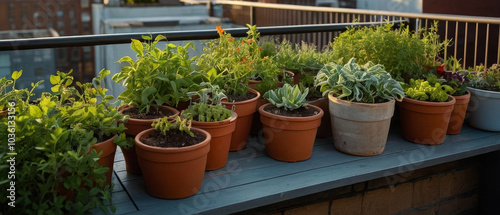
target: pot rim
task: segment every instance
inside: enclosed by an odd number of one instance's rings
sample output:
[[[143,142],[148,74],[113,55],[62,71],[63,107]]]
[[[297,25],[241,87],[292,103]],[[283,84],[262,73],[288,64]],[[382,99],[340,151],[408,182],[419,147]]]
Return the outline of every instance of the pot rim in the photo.
[[[249,89],[248,91],[254,93],[252,94],[256,94],[257,95],[253,98],[241,101],[236,102],[222,101],[221,103],[224,105],[238,105],[243,104],[250,103],[257,100],[259,97],[260,99],[260,93],[257,91],[253,89]]]
[[[268,103],[263,105],[259,108],[259,113],[264,116],[275,119],[286,121],[302,122],[306,121],[310,121],[315,120],[321,118],[324,114],[323,110],[320,108],[314,105],[308,104],[307,107],[311,107],[315,109],[320,112],[317,114],[312,116],[300,117],[294,117],[278,115],[271,113],[268,112],[264,110],[265,107],[273,105],[270,103]]]
[[[452,96],[448,95],[448,98],[451,98],[451,100],[444,102],[438,102],[422,101],[414,99],[412,99],[405,95],[402,102],[398,102],[398,103],[402,103],[406,102],[407,103],[411,103],[419,105],[430,106],[439,106],[441,107],[453,105],[456,103],[456,99]]]
[[[154,131],[154,127],[143,131],[136,135],[134,139],[137,147],[141,148],[146,151],[164,153],[176,153],[192,151],[201,148],[210,143],[211,139],[211,135],[207,132],[205,130],[193,127],[192,126],[191,131],[199,133],[205,135],[205,139],[201,142],[195,145],[184,147],[169,148],[157,147],[150,146],[145,144],[140,140],[142,136],[152,133]]]
[[[160,105],[162,106],[158,106],[162,109],[166,109],[169,110],[175,114],[166,117],[169,117],[167,118],[174,117],[180,114],[180,112],[176,109],[172,107],[164,105]],[[133,121],[147,123],[152,123],[161,118],[151,119],[139,119],[130,117],[129,120],[129,121]],[[130,109],[134,107],[135,106],[130,106],[127,104],[119,107],[118,106],[118,111],[123,114],[124,111]],[[154,106],[156,106],[155,104]]]
[[[494,91],[484,90],[476,88],[471,87],[467,87],[467,90],[471,91],[469,92],[474,92],[476,96],[480,96],[483,97],[499,99],[500,97],[500,92]]]
[[[330,94],[328,94],[328,98],[331,100],[333,100],[338,103],[351,104],[359,106],[372,107],[385,106],[389,106],[397,100],[393,99],[385,102],[379,103],[372,103],[354,102],[341,99],[340,99]]]

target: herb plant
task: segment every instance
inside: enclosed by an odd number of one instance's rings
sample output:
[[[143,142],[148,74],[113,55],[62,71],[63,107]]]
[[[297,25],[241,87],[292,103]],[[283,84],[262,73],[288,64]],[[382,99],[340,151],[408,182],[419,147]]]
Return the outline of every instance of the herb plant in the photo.
[[[300,90],[298,85],[293,86],[286,84],[281,88],[280,88],[266,92],[263,97],[269,101],[273,105],[279,108],[283,107],[286,110],[294,110],[303,107],[307,106],[308,102],[305,99],[308,93],[307,87],[302,93]]]
[[[128,56],[121,58],[118,62],[126,62],[130,66],[124,66],[119,73],[115,74],[112,79],[117,83],[122,83],[126,89],[117,97],[127,104],[138,108],[140,113],[149,112],[152,105],[168,105],[174,107],[178,105],[179,101],[188,101],[188,97],[184,94],[196,86],[191,78],[191,65],[196,58],[189,58],[188,48],[194,48],[192,41],[184,46],[177,46],[173,44],[169,44],[163,50],[156,47],[159,41],[167,39],[164,36],[158,35],[153,42],[151,37],[147,36],[142,37],[146,41],[143,45],[139,40],[132,39],[131,47],[137,54],[137,59],[135,60]]]
[[[200,102],[193,103],[185,110],[182,113],[180,117],[203,122],[210,122],[221,121],[230,118],[232,114],[232,111],[225,108],[221,103],[222,99],[226,98],[225,94],[221,91],[217,85],[212,85],[209,83],[204,82],[199,85],[202,87],[206,87],[196,92],[189,92],[188,95],[193,96],[198,96],[198,101]]]
[[[389,101],[393,99],[400,101],[404,95],[401,85],[395,80],[391,76],[388,72],[384,70],[383,66],[369,62],[364,65],[358,65],[355,58],[352,58],[343,66],[333,63],[328,64],[320,70],[315,80],[315,85],[322,87],[320,89],[324,96],[330,93],[335,97],[351,101],[367,103],[379,103]]]
[[[186,119],[182,119],[178,115],[175,120],[169,122],[168,117],[166,117],[162,118],[152,124],[152,126],[155,130],[160,132],[164,135],[166,135],[167,131],[172,130],[178,130],[187,134],[192,137],[194,137],[194,133],[191,130],[191,120]]]
[[[485,71],[480,71],[478,72],[474,75],[470,74],[468,77],[470,78],[470,85],[471,87],[484,90],[500,92],[500,65],[498,64],[493,64],[492,66]]]
[[[429,81],[425,81],[421,79],[417,80],[411,79],[409,85],[408,84],[404,86],[404,91],[406,95],[413,99],[417,100],[435,102],[443,102],[448,101],[450,95],[454,94],[454,89],[447,85],[442,85],[439,83],[430,84]]]

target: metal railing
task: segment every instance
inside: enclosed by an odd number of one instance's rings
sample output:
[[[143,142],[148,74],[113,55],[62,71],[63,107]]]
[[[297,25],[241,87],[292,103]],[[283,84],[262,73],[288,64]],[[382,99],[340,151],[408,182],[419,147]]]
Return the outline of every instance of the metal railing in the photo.
[[[450,56],[460,59],[465,70],[467,66],[474,66],[479,64],[490,65],[494,63],[500,64],[500,18],[469,16],[410,13],[342,8],[309,6],[303,5],[273,4],[242,1],[231,1],[219,0],[211,1],[181,0],[190,4],[207,4],[208,10],[213,9],[215,5],[222,5],[223,9],[222,16],[228,18],[234,23],[242,25],[247,23],[260,26],[279,26],[336,23],[367,22],[377,22],[387,20],[398,20],[408,22],[412,30],[429,27],[435,20],[439,21],[439,32],[442,40],[453,39],[452,46],[445,50],[443,54],[445,59]],[[320,33],[297,34],[291,35],[287,34],[279,36],[295,43],[303,41],[311,42],[322,48],[333,40],[338,34],[334,32]]]

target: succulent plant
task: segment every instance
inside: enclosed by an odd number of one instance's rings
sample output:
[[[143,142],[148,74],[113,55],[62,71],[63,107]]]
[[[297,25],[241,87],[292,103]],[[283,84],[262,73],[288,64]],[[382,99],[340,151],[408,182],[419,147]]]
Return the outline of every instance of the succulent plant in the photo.
[[[162,118],[152,124],[152,126],[155,130],[160,132],[164,135],[166,135],[166,132],[172,129],[173,130],[178,130],[183,132],[191,136],[192,137],[194,137],[194,133],[191,130],[191,120],[186,119],[182,119],[178,115],[175,120],[169,122],[168,117],[166,117]]]
[[[376,65],[370,61],[364,65],[358,65],[355,58],[351,58],[344,66],[339,65],[335,63],[330,63],[324,66],[318,73],[315,80],[315,85],[321,87],[320,91],[322,92],[324,96],[329,93],[338,98],[353,101],[367,103],[378,103],[388,101],[394,99],[400,101],[404,95],[402,87],[396,80],[392,79],[391,75],[385,71],[383,66],[379,64]]]
[[[263,97],[269,101],[273,105],[279,108],[283,107],[286,110],[294,110],[303,107],[307,106],[308,102],[306,101],[306,97],[308,93],[308,88],[301,92],[298,85],[293,86],[286,84],[281,88],[280,88],[266,92]]]
[[[498,64],[494,64],[484,72],[479,72],[478,71],[476,75],[469,75],[468,78],[470,78],[470,86],[475,88],[492,91],[500,92],[500,65]]]

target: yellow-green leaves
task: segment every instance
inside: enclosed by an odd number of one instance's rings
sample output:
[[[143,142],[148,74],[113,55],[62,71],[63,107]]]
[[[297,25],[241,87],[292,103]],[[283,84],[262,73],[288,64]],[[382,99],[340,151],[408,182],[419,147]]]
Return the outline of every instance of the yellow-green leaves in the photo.
[[[14,71],[11,76],[13,80],[15,80],[19,79],[22,74],[22,70],[18,71]]]
[[[144,56],[144,55],[143,51],[144,47],[140,41],[135,39],[132,39],[131,48],[134,51],[140,56]]]

